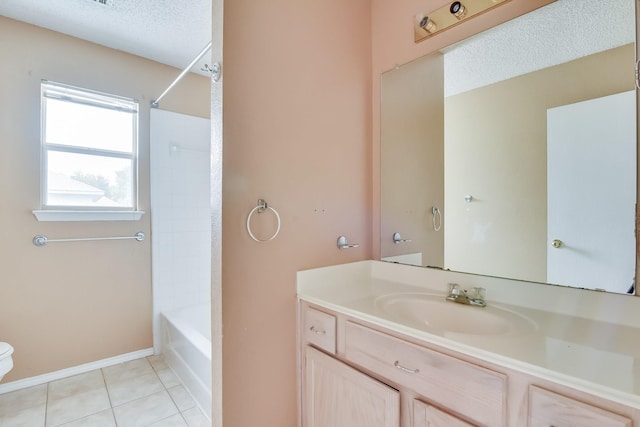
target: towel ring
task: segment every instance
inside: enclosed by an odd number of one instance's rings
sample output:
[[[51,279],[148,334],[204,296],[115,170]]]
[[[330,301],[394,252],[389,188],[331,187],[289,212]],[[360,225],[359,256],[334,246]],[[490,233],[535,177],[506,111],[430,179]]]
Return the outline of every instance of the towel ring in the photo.
[[[246,224],[247,230],[249,234],[252,239],[258,242],[267,242],[273,240],[279,233],[281,226],[281,220],[279,215],[277,211],[266,203],[266,201],[259,198],[257,206],[252,209],[248,215]],[[252,216],[255,212],[262,213],[267,209],[271,210],[275,214],[277,221],[277,227],[275,232],[270,238],[266,239],[260,239],[256,238],[251,229],[251,220]]]

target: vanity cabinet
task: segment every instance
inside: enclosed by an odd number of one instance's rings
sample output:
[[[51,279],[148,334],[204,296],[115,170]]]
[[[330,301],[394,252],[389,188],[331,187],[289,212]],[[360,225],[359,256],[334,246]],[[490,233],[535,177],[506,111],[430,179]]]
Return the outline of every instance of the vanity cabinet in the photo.
[[[305,404],[304,427],[400,427],[400,395],[398,391],[307,345],[305,349],[305,383],[304,398]]]
[[[301,427],[534,427],[640,427],[640,408],[627,407],[524,372],[479,360],[467,354],[460,354],[427,341],[409,337],[395,330],[300,301]]]
[[[300,333],[303,366],[302,389],[302,427],[466,427],[474,425],[438,408],[446,408],[477,422],[479,426],[504,426],[505,376],[410,343],[350,321],[339,321],[335,315],[302,305]],[[426,401],[414,399],[411,403],[412,413],[403,424],[400,411],[401,394],[398,389],[416,393]]]

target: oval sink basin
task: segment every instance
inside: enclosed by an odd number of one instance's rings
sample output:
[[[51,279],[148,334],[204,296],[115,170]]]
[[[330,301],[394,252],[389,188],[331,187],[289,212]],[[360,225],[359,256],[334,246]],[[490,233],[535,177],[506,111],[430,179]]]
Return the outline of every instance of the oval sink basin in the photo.
[[[418,323],[420,327],[435,331],[477,335],[497,335],[534,332],[537,328],[536,324],[526,317],[506,309],[489,304],[485,307],[479,307],[461,304],[445,300],[444,296],[424,293],[413,293],[409,294],[394,294],[378,297],[375,302],[377,307],[395,319],[412,324]]]

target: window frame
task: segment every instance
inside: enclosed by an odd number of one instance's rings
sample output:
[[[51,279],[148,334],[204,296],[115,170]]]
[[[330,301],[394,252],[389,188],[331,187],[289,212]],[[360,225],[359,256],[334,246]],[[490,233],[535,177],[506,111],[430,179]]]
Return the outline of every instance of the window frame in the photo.
[[[87,213],[87,220],[99,220],[101,212],[111,214],[104,219],[117,219],[118,215],[124,219],[139,219],[143,212],[138,211],[139,201],[138,173],[139,165],[139,104],[137,100],[46,80],[42,80],[40,101],[41,107],[40,134],[40,172],[41,176],[40,203],[41,209],[33,212],[39,220],[81,220],[82,213]],[[131,166],[131,206],[106,206],[64,205],[48,204],[48,168],[49,164],[48,155],[54,152],[90,155],[113,159],[124,159],[129,161]],[[46,139],[47,109],[47,99],[60,100],[77,104],[131,113],[132,117],[132,143],[131,152],[120,151],[59,143],[49,143]],[[66,215],[72,213],[73,219],[56,219],[56,212]]]

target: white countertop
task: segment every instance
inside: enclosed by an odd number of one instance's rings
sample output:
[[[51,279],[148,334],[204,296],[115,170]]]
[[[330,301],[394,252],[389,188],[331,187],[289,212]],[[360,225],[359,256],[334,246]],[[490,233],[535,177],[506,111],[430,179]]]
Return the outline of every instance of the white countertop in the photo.
[[[636,408],[640,408],[640,298],[470,275],[414,267],[376,261],[365,261],[298,272],[298,295],[300,299],[461,353],[539,377]],[[386,312],[377,302],[380,297],[395,294],[438,294],[445,297],[449,282],[459,283],[465,290],[475,285],[487,288],[486,298],[489,310],[501,309],[516,313],[532,321],[537,327],[497,334],[471,334],[446,332],[435,330],[422,323]],[[486,310],[479,307],[463,306],[469,310]]]

